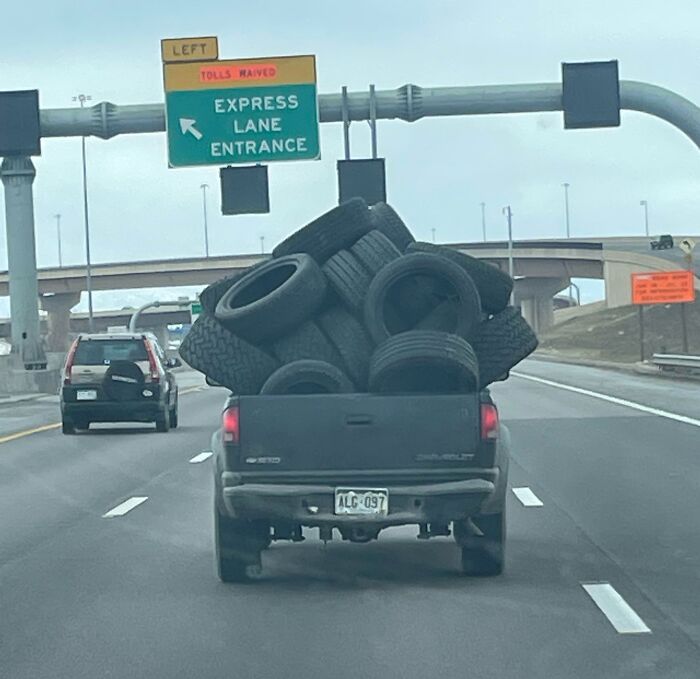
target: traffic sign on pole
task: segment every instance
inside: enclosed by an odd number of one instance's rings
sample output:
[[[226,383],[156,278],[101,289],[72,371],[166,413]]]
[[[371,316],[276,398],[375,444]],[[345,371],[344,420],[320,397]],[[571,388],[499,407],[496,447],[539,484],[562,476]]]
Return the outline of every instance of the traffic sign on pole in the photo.
[[[316,159],[320,157],[319,122],[315,56],[300,56],[194,62],[163,63],[169,159],[170,167],[243,164],[292,160]]]
[[[631,274],[632,288],[632,303],[636,305],[653,304],[664,304],[693,302],[695,298],[694,276],[692,271],[679,270],[663,272],[637,273]]]

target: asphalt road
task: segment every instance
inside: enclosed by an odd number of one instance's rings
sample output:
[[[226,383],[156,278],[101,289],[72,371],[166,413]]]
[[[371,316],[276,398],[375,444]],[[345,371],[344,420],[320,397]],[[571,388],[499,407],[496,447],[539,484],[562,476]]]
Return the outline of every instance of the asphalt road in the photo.
[[[442,677],[555,678],[700,677],[700,477],[699,434],[700,388],[680,384],[677,402],[667,399],[668,381],[531,361],[519,367],[518,373],[536,378],[514,377],[493,389],[515,445],[510,482],[527,504],[539,499],[542,506],[527,506],[509,491],[507,573],[494,579],[463,578],[457,574],[457,551],[450,538],[419,543],[412,528],[390,530],[377,542],[366,545],[331,543],[276,544],[265,554],[263,580],[251,585],[222,585],[212,571],[211,461],[188,462],[207,448],[223,399],[218,389],[191,391],[182,397],[181,428],[166,435],[144,428],[101,429],[69,438],[52,429],[0,442],[0,677],[12,679],[275,677]],[[606,616],[583,587],[607,582],[616,594]],[[132,498],[148,498],[126,513],[105,519],[104,514]],[[45,421],[55,420],[55,404],[43,403]],[[630,620],[646,633],[619,633]],[[12,412],[0,410],[0,424]]]

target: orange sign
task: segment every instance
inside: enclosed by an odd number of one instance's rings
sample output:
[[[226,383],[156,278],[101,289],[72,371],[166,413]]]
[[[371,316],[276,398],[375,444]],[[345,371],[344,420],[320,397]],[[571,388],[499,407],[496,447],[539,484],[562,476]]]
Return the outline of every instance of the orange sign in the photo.
[[[677,271],[646,273],[632,273],[632,303],[637,305],[648,304],[661,304],[691,302],[695,300],[694,276],[692,271],[681,270]]]

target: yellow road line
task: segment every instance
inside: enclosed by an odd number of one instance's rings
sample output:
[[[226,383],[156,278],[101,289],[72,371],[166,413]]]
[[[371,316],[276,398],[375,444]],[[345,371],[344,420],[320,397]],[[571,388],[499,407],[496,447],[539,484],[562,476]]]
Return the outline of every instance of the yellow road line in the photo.
[[[34,428],[14,433],[6,436],[0,437],[0,444],[6,443],[12,441],[28,436],[39,433],[55,429],[61,427],[61,423],[54,423],[45,425]]]

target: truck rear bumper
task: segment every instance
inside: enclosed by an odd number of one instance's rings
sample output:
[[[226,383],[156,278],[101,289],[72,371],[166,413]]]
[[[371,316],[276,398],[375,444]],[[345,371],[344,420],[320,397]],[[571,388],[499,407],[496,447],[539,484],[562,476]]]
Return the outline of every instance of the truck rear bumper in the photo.
[[[229,515],[236,518],[277,520],[296,523],[306,526],[336,526],[363,525],[386,526],[428,523],[447,523],[454,520],[464,519],[477,513],[482,505],[496,491],[497,479],[472,478],[465,480],[428,484],[397,486],[388,484],[389,505],[388,513],[384,515],[338,515],[334,513],[335,503],[335,485],[259,484],[253,483],[223,487],[223,502]],[[359,487],[378,487],[365,484],[355,484]]]

